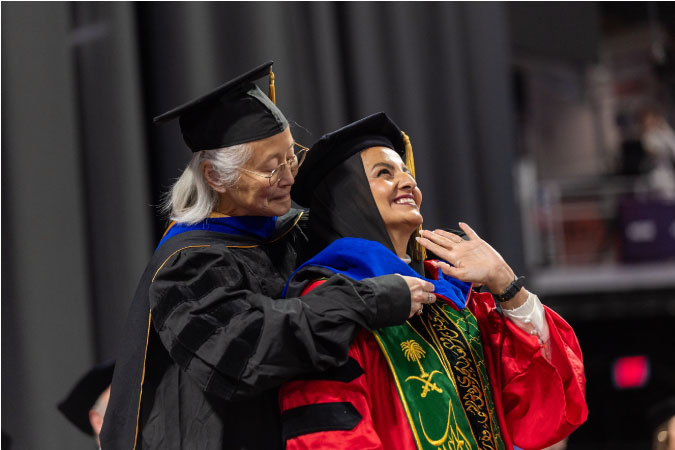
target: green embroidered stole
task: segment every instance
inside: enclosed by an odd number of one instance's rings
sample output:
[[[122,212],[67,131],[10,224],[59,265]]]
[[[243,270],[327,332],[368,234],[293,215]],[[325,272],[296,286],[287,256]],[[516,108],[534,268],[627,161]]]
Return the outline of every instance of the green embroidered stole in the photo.
[[[419,450],[435,449],[450,450],[504,450],[505,446],[501,437],[484,360],[477,321],[468,308],[461,312],[440,301],[432,305],[426,305],[424,314],[411,319],[403,325],[379,329],[373,333],[390,366],[397,388]]]

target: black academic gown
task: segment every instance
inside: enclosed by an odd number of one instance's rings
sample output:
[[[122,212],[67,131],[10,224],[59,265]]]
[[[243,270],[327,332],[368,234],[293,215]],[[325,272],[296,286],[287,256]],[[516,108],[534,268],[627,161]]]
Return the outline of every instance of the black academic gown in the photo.
[[[277,389],[279,385],[295,376],[340,365],[346,361],[351,342],[360,327],[376,328],[403,323],[409,314],[410,296],[406,283],[399,276],[391,275],[357,282],[341,276],[334,277],[304,297],[279,300],[285,282],[296,264],[296,248],[306,245],[305,235],[297,225],[301,212],[292,211],[277,221],[276,231],[266,242],[255,236],[232,235],[210,231],[190,231],[172,237],[155,252],[139,284],[130,312],[113,380],[110,400],[101,436],[102,450],[161,449],[281,449]]]

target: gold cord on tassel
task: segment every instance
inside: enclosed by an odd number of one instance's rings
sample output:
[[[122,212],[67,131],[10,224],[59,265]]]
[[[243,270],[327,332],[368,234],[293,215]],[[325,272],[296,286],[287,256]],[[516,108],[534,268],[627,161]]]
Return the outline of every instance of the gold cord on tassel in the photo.
[[[275,93],[275,87],[274,83],[275,77],[271,67],[270,65],[269,78],[269,93],[268,95],[271,100],[274,104],[276,104]]]
[[[421,237],[422,224],[418,229],[412,237],[410,242],[410,246],[412,253],[412,258],[419,261],[423,261],[427,259],[426,249],[419,244],[414,237]],[[402,131],[401,133],[405,144],[405,164],[413,178],[415,178],[415,167],[412,147],[410,139],[406,133]]]
[[[421,261],[425,261],[427,258],[426,248],[420,245],[414,238],[417,237],[421,237],[422,224],[420,225],[413,236],[414,243],[412,247],[414,255],[412,257],[417,260]]]
[[[401,131],[405,146],[405,164],[410,172],[413,178],[415,178],[415,169],[414,158],[412,150],[412,147],[409,136],[405,132]]]

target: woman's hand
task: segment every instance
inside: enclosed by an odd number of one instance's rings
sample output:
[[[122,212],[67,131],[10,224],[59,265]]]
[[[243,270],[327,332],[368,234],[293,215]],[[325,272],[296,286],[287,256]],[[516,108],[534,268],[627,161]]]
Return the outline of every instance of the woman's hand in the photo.
[[[411,308],[409,318],[413,317],[414,314],[421,314],[423,310],[423,305],[434,303],[436,300],[436,296],[432,293],[434,289],[434,285],[431,283],[419,278],[400,275],[406,282],[410,290],[411,298]]]
[[[441,230],[430,231],[426,230],[422,231],[422,238],[417,238],[420,244],[441,258],[449,262],[449,264],[439,262],[433,264],[445,274],[466,282],[470,282],[480,285],[486,285],[492,294],[502,294],[515,278],[514,273],[498,252],[476,234],[467,224],[460,222],[459,226],[468,235],[468,241],[455,234]]]

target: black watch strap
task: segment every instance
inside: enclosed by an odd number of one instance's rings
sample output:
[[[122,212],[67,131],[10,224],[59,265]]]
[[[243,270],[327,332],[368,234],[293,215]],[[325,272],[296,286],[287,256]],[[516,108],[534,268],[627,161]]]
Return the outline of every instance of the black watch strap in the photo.
[[[525,278],[524,276],[518,277],[516,276],[514,280],[506,289],[502,294],[497,294],[492,296],[498,301],[501,302],[505,302],[511,300],[520,290],[523,287]]]

